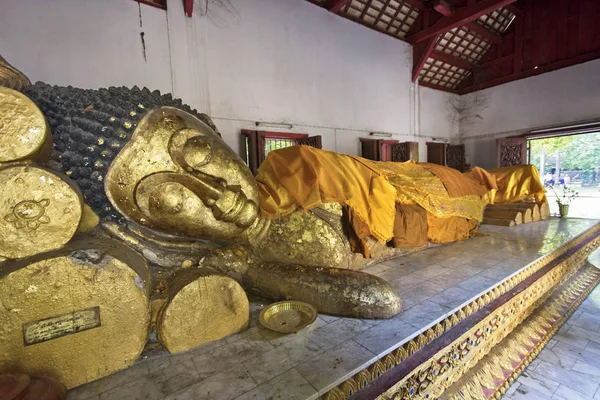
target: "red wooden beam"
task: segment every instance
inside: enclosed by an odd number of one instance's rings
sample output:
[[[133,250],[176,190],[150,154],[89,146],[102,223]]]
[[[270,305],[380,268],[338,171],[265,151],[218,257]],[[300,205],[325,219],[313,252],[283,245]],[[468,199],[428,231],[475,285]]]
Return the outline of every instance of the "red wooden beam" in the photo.
[[[492,43],[497,44],[502,42],[503,40],[502,36],[500,36],[479,24],[473,21],[465,25],[469,30],[477,34],[478,34]]]
[[[184,0],[184,7],[185,13],[187,16],[188,17],[192,17],[193,13],[193,0]]]
[[[457,67],[467,70],[473,70],[475,65],[465,60],[455,56],[439,51],[433,50],[430,55],[430,57],[435,59]]]
[[[515,30],[514,39],[514,46],[513,73],[517,74],[522,70],[523,54],[523,22],[524,22],[522,17],[516,17],[514,23]]]
[[[437,35],[430,38],[424,45],[416,46],[416,45],[412,47],[413,53],[413,68],[412,81],[414,82],[418,79],[420,72],[427,60],[430,56],[437,43],[438,37]]]
[[[485,89],[507,83],[513,81],[538,75],[574,65],[594,60],[600,58],[600,51],[596,51],[590,53],[584,54],[571,58],[554,62],[549,64],[525,71],[508,75],[485,82],[484,82],[458,90],[458,94],[461,95]]]
[[[453,15],[449,17],[444,17],[432,26],[414,34],[407,38],[408,42],[413,44],[422,42],[432,37],[446,32],[454,28],[462,26],[470,22],[475,20],[481,16],[486,14],[499,8],[515,2],[517,0],[483,0],[473,5],[457,9]]]
[[[494,60],[484,63],[478,65],[478,67],[482,69],[485,68],[494,66],[505,62],[512,61],[514,57],[514,53],[506,56],[494,59]]]
[[[555,12],[555,19],[556,21],[558,41],[557,46],[557,59],[564,59],[568,57],[568,47],[569,33],[568,29],[569,19],[569,0],[560,0],[558,4],[558,9],[556,14]]]
[[[510,12],[515,15],[519,15],[519,14],[523,13],[523,9],[513,4],[510,4],[505,6],[505,8]]]
[[[328,10],[333,13],[337,13],[345,6],[351,1],[349,0],[332,0],[328,2],[327,8]]]
[[[405,3],[411,6],[420,10],[426,9],[427,8],[422,0],[404,0],[404,4]]]
[[[437,90],[439,90],[455,94],[459,94],[457,90],[439,86],[431,84],[427,82],[421,82],[421,81],[418,83],[420,87],[421,86]]]
[[[448,17],[454,14],[454,8],[448,3],[444,0],[434,0],[432,3],[433,9],[440,13],[441,14]]]

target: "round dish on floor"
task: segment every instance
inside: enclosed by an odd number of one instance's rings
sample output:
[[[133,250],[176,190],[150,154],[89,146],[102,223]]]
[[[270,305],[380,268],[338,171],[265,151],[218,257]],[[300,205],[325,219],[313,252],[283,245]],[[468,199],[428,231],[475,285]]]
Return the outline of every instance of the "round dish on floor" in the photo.
[[[317,310],[310,304],[299,301],[281,301],[266,306],[261,312],[259,316],[259,322],[265,327],[272,330],[283,333],[290,333],[297,332],[313,323],[317,317]]]

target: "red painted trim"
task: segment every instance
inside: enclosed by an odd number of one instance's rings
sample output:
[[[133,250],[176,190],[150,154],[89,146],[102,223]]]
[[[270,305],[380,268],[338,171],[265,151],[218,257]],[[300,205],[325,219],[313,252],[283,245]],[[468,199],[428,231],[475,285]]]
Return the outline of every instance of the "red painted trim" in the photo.
[[[187,16],[188,17],[192,17],[193,13],[193,0],[184,0],[184,7],[185,13]]]
[[[413,67],[412,82],[415,82],[419,76],[420,72],[436,45],[438,39],[437,35],[430,38],[425,47],[422,53],[418,59],[416,57],[415,51],[417,50],[417,46],[413,45],[412,52],[413,50],[413,63],[415,59],[417,62]]]
[[[265,138],[282,139],[297,139],[308,138],[309,136],[308,134],[304,134],[292,133],[281,132],[263,131],[264,135]]]
[[[438,90],[454,94],[459,94],[457,90],[443,87],[441,87],[425,82],[423,82],[419,81],[419,86],[426,87],[431,89]]]
[[[503,40],[502,36],[500,36],[475,22],[468,22],[465,26],[471,31],[481,36],[491,42],[495,44],[501,43]]]
[[[434,49],[431,53],[430,57],[435,59],[466,70],[473,70],[474,65],[467,61],[458,57],[435,50]]]
[[[558,61],[542,66],[540,66],[536,69],[532,69],[515,74],[512,74],[498,78],[472,86],[456,91],[461,95],[489,88],[513,81],[530,77],[586,62],[600,58],[600,50],[575,57]]]
[[[448,17],[444,17],[431,27],[427,28],[408,37],[408,42],[413,44],[423,42],[429,38],[446,32],[454,28],[465,25],[469,22],[473,21],[483,15],[512,3],[517,0],[482,0],[474,5],[457,9],[453,16]]]
[[[328,4],[326,8],[331,12],[333,13],[337,13],[345,6],[351,1],[349,0],[333,0],[328,3]]]

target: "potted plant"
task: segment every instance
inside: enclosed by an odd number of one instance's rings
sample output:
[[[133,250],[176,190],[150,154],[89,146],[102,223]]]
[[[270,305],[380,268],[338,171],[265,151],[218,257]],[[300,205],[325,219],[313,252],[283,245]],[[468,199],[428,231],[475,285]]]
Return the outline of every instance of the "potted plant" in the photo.
[[[556,201],[558,205],[559,209],[560,217],[563,218],[567,217],[569,210],[569,206],[572,201],[577,197],[578,197],[579,193],[565,185],[562,188],[562,192],[560,196],[552,185],[551,188],[556,196]]]

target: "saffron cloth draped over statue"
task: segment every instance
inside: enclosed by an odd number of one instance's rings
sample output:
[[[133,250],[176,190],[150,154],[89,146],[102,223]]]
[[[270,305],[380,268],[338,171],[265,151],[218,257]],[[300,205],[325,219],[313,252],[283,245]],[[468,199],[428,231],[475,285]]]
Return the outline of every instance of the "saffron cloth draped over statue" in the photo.
[[[443,243],[468,238],[482,219],[483,209],[488,203],[488,192],[495,189],[494,178],[483,170],[478,169],[477,174],[466,175],[450,168],[429,164],[419,164],[412,161],[403,163],[379,162],[305,146],[294,146],[270,153],[259,169],[257,180],[259,188],[260,204],[263,215],[272,218],[282,217],[299,208],[307,210],[327,202],[336,202],[349,207],[349,219],[354,231],[361,240],[368,235],[385,242],[395,239],[394,243],[400,247],[407,244],[405,238],[399,238],[398,229],[417,237],[424,231],[424,238]],[[408,248],[423,245],[422,240],[410,241]]]

